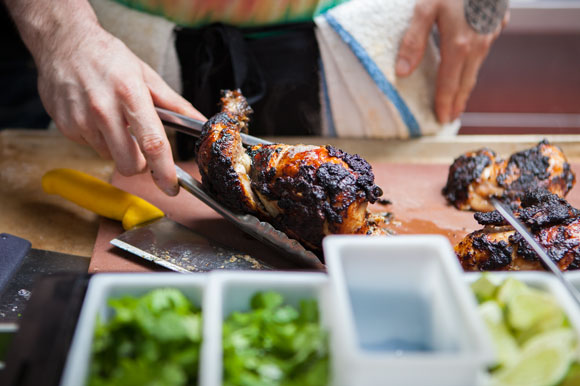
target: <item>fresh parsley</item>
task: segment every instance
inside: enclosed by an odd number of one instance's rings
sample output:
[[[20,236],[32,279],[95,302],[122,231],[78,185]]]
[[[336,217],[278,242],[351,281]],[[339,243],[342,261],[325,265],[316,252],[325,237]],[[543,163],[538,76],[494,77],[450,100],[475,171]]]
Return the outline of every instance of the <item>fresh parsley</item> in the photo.
[[[130,386],[135,385],[158,386],[197,385],[202,323],[201,310],[195,306],[177,289],[162,288],[153,290],[141,297],[127,296],[110,300],[108,304],[114,311],[112,318],[106,322],[98,321],[94,337],[89,383],[90,386]]]
[[[224,379],[223,386],[264,386],[268,385],[295,386],[319,386],[328,384],[329,372],[329,357],[328,332],[319,324],[318,303],[315,299],[301,300],[298,309],[284,303],[284,297],[278,292],[259,292],[252,297],[249,312],[233,312],[223,324]]]

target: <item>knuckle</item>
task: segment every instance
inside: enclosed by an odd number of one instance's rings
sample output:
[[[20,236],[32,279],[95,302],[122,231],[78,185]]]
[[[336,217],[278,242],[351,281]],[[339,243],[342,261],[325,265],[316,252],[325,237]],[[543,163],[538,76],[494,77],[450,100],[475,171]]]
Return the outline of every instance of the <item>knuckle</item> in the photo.
[[[417,2],[417,3],[414,9],[414,13],[413,17],[419,21],[425,20],[426,19],[430,17],[432,11],[431,2]]]
[[[471,47],[471,43],[468,39],[464,38],[457,38],[454,42],[453,46],[455,51],[461,55],[467,55],[470,51]]]
[[[409,33],[405,35],[403,39],[402,44],[405,49],[410,52],[416,52],[421,50],[422,44],[421,39],[416,35],[412,33]]]
[[[116,82],[116,91],[117,95],[125,101],[129,101],[134,98],[138,90],[138,86],[136,82],[120,76],[119,82]]]
[[[101,100],[94,97],[90,99],[89,104],[89,110],[92,117],[93,117],[100,122],[102,122],[107,121],[108,113],[107,109]]]
[[[129,163],[120,162],[116,161],[116,167],[120,174],[124,176],[132,176],[139,173],[137,166]]]
[[[144,135],[141,139],[141,148],[144,154],[148,157],[156,157],[164,153],[168,147],[168,143],[164,137],[158,134],[150,134]]]

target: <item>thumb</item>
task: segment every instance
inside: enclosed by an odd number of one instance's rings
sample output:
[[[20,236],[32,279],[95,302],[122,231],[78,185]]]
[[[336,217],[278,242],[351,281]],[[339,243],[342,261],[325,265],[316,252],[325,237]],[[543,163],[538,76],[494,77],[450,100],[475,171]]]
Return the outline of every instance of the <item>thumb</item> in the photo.
[[[396,61],[395,70],[397,76],[408,76],[414,71],[421,61],[424,53],[435,18],[435,9],[426,9],[425,2],[419,2],[415,8],[411,22],[406,32],[401,41]]]

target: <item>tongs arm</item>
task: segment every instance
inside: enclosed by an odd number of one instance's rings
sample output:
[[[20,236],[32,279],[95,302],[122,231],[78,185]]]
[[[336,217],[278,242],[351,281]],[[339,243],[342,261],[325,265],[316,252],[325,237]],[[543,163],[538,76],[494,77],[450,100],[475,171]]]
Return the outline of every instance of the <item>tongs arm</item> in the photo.
[[[172,128],[180,132],[194,137],[199,138],[201,135],[205,122],[200,120],[194,119],[156,106],[155,108],[163,124]],[[246,134],[240,132],[242,139],[242,143],[248,146],[252,146],[260,144],[271,144],[273,143],[263,139]]]

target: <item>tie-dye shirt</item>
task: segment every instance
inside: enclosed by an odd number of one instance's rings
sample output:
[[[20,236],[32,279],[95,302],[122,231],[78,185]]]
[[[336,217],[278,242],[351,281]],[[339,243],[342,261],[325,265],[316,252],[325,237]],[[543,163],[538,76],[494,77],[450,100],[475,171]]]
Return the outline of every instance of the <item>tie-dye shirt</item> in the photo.
[[[262,26],[274,24],[312,20],[314,16],[349,0],[114,0],[131,8],[156,15],[162,16],[179,25],[196,27],[218,22],[244,27],[255,26]]]

